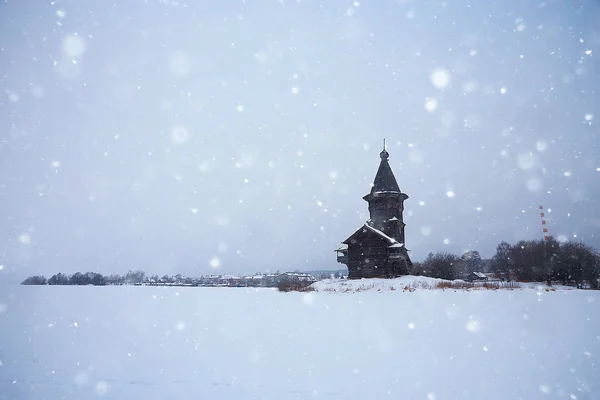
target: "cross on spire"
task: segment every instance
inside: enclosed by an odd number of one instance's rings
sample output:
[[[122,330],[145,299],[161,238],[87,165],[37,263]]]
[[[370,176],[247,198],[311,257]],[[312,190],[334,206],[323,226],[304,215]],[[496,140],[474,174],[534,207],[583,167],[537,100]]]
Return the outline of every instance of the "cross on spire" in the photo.
[[[383,140],[383,149],[381,153],[380,154],[380,158],[383,160],[387,160],[389,158],[389,154],[386,150],[386,148],[385,137]]]

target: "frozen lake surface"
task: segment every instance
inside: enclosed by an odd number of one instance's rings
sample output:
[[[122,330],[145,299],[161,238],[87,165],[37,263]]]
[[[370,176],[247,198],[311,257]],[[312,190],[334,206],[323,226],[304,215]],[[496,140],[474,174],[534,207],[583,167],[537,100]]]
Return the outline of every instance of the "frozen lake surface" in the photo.
[[[363,399],[596,399],[600,398],[600,292],[575,290],[539,291],[533,289],[490,291],[429,290],[345,293],[281,293],[271,289],[127,287],[29,287],[13,285],[0,287],[0,399],[79,399],[86,398],[129,399],[286,399],[309,398]]]

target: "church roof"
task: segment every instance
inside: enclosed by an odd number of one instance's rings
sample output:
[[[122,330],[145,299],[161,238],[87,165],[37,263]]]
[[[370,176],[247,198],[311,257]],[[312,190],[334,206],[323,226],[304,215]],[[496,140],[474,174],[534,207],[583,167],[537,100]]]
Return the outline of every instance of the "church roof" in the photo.
[[[378,192],[400,192],[400,189],[397,183],[396,179],[390,166],[387,158],[382,158],[374,180],[373,185],[371,190],[371,194]]]
[[[387,235],[381,231],[369,225],[369,224],[366,223],[356,231],[347,239],[343,242],[341,243],[347,244],[350,240],[352,238],[356,235],[369,231],[376,234],[377,235],[388,241],[388,242],[391,246],[399,243],[393,238]]]
[[[367,224],[364,224],[364,228],[365,227],[374,233],[375,233],[380,236],[387,240],[390,244],[394,244],[398,242],[394,239],[395,238],[390,237],[381,231]]]
[[[388,161],[389,157],[389,154],[384,147],[384,149],[380,154],[381,161],[375,177],[373,183],[371,190],[369,195],[364,198],[373,196],[376,193],[401,193],[401,191],[391,168]]]

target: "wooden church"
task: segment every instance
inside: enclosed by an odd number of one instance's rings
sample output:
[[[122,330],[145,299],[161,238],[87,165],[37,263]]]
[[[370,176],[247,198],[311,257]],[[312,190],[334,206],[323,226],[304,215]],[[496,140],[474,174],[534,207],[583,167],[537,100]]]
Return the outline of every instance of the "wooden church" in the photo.
[[[370,193],[362,198],[368,203],[370,218],[367,222],[343,242],[346,246],[337,250],[337,261],[344,264],[348,267],[348,278],[353,279],[378,277],[383,278],[391,278],[408,274],[412,266],[405,244],[405,226],[403,219],[404,202],[409,196],[401,192],[388,161],[389,155],[385,148],[385,141],[384,148],[380,155],[381,160]]]

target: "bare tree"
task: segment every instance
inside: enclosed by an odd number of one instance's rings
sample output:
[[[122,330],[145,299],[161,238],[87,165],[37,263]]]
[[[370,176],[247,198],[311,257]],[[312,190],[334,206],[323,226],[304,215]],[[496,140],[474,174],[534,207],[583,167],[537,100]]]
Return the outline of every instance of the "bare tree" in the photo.
[[[424,275],[432,277],[451,280],[456,279],[459,259],[456,255],[444,252],[440,252],[436,253],[430,253],[423,263]]]
[[[512,250],[511,245],[504,241],[503,241],[496,247],[496,254],[492,257],[491,266],[492,272],[498,276],[503,280],[510,281],[511,279],[510,275],[511,271],[511,262],[510,255]]]
[[[483,262],[480,253],[476,250],[471,250],[464,253],[461,257],[460,261],[462,262],[464,269],[463,274],[468,275],[474,272],[480,272],[483,265]]]

